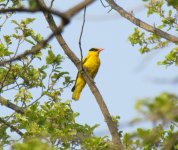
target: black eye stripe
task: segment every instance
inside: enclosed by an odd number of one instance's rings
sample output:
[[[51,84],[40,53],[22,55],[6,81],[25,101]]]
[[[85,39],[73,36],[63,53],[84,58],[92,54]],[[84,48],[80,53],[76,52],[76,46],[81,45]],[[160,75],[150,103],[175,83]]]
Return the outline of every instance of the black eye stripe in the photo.
[[[88,51],[99,51],[97,49],[93,48]]]

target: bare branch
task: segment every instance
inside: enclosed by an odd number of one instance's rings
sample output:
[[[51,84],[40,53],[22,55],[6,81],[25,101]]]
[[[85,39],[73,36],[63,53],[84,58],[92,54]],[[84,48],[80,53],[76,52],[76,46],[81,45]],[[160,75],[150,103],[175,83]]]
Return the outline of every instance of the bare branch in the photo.
[[[113,121],[111,116],[105,103],[102,96],[99,91],[95,84],[92,82],[88,76],[88,75],[85,70],[83,71],[81,66],[81,62],[80,61],[71,50],[63,38],[61,34],[57,34],[59,35],[55,35],[56,39],[63,49],[65,53],[75,65],[81,73],[87,84],[89,85],[90,89],[95,97],[98,104],[101,110],[107,124],[111,134],[113,143],[116,148],[120,150],[122,150],[124,149],[120,138],[118,133],[117,126]],[[51,14],[49,13],[44,13],[44,14],[49,25],[52,31],[55,31],[56,27],[57,27]],[[42,0],[38,0],[38,1],[40,4],[41,5],[45,5],[44,1]],[[78,12],[79,10],[78,11],[74,11],[74,12]],[[83,1],[85,2],[87,0]],[[83,9],[83,8],[84,7],[80,8]],[[69,9],[72,10],[74,9]]]
[[[24,109],[23,109],[20,107],[12,103],[8,100],[4,98],[1,96],[0,97],[0,104],[3,105],[4,105],[13,110],[17,112],[17,113],[24,114]]]
[[[83,22],[81,32],[79,39],[79,45],[81,57],[81,63],[83,59],[83,55],[81,42],[84,28],[85,23],[86,9],[86,5],[84,9]]]
[[[13,126],[2,118],[0,116],[0,122],[1,122],[6,125],[6,126],[10,128],[21,136],[25,135],[20,131],[20,130]]]
[[[149,32],[151,32],[159,36],[168,40],[169,41],[176,43],[178,43],[178,37],[175,36],[163,31],[148,24],[135,17],[130,13],[129,13],[121,7],[118,5],[117,4],[114,0],[106,0],[112,8],[113,9],[117,11],[120,15],[128,20],[137,26],[138,26]]]

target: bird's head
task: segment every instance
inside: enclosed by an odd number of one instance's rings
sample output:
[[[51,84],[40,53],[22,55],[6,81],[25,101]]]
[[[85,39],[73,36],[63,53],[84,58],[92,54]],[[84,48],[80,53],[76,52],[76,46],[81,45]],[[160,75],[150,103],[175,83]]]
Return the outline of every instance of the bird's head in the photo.
[[[103,50],[105,49],[101,48],[91,48],[89,51],[89,53],[93,53],[98,54]]]

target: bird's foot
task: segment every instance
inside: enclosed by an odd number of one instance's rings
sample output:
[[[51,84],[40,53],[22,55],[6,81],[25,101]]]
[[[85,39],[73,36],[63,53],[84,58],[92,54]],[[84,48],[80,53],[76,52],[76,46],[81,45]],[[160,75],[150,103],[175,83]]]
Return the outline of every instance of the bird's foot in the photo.
[[[96,83],[92,78],[91,82],[94,84],[96,84]]]

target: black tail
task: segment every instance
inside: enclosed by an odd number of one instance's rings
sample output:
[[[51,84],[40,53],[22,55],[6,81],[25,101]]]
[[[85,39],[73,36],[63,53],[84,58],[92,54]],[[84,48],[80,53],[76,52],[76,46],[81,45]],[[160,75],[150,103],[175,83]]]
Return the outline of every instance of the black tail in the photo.
[[[79,73],[77,73],[77,75],[74,86],[73,87],[71,90],[73,92],[74,92],[76,83]]]
[[[75,89],[75,88],[75,84],[71,90],[73,93]]]

